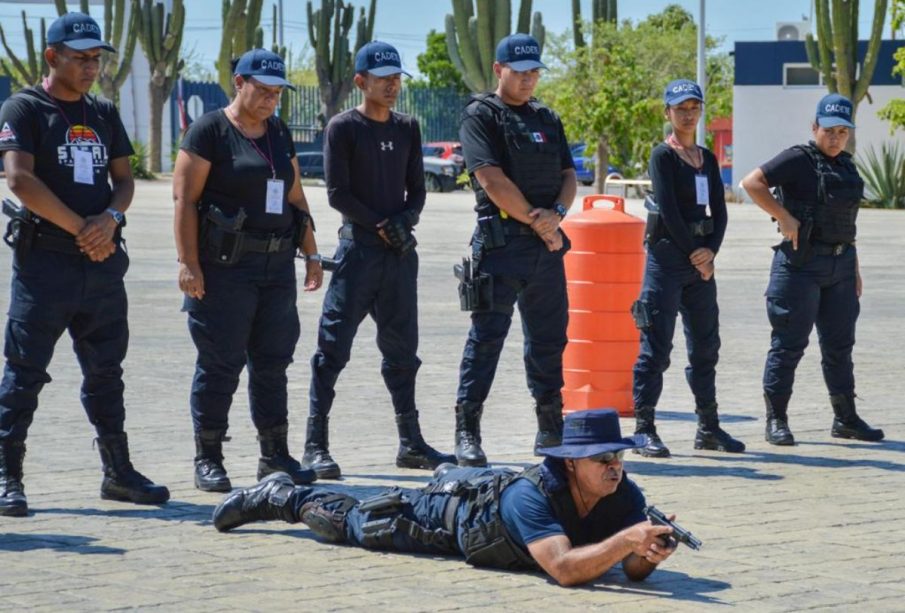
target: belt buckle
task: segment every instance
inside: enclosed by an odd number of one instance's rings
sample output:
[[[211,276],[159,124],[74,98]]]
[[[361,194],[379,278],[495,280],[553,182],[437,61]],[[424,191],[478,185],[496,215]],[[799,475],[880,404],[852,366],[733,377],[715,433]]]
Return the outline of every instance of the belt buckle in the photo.
[[[268,240],[267,248],[267,252],[270,253],[278,252],[280,249],[281,238],[273,236],[271,236]]]
[[[844,252],[846,244],[844,243],[840,243],[836,245],[835,245],[833,249],[833,254],[834,256],[838,256],[842,254]]]

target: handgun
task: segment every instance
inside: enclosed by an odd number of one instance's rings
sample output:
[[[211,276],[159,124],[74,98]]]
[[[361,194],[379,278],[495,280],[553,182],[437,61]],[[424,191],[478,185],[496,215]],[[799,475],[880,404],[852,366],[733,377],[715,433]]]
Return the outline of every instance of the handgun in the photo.
[[[697,551],[702,547],[702,542],[698,539],[689,531],[683,528],[676,523],[670,520],[660,511],[651,505],[644,508],[644,513],[654,525],[661,525],[670,527],[674,531],[669,536],[679,542],[683,543],[690,548]]]

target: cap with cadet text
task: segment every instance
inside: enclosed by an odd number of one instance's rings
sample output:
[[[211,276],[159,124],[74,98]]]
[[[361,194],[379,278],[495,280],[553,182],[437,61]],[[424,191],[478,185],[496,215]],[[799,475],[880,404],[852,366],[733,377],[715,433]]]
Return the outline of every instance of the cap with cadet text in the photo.
[[[507,65],[513,70],[520,72],[541,68],[548,68],[540,61],[541,53],[541,47],[537,40],[531,35],[520,33],[516,33],[503,38],[499,41],[496,51],[496,62]]]
[[[285,63],[279,55],[270,51],[258,48],[250,50],[244,53],[237,62],[233,74],[245,77],[250,76],[264,85],[273,86],[283,86],[293,90],[297,89],[286,79],[286,72]]]
[[[699,85],[691,80],[683,79],[679,79],[671,82],[666,86],[664,93],[664,101],[667,106],[673,106],[687,100],[692,99],[704,102],[703,94]]]
[[[399,54],[396,48],[387,43],[379,41],[371,41],[360,48],[356,55],[355,62],[355,73],[367,72],[378,77],[383,77],[401,73],[411,78],[411,74],[403,69]]]
[[[101,39],[101,30],[96,21],[89,15],[79,12],[69,12],[53,21],[46,32],[46,41],[48,45],[62,44],[74,50],[81,51],[97,48],[116,53],[116,49],[110,44]]]
[[[817,106],[815,120],[818,125],[825,128],[839,126],[844,126],[850,128],[855,128],[852,118],[853,106],[850,100],[839,94],[829,94],[821,99]]]

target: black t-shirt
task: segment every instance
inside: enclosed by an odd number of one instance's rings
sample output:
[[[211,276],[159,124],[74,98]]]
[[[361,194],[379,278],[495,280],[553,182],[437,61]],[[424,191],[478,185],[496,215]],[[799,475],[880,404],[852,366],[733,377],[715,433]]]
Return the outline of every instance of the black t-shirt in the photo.
[[[230,217],[236,215],[240,208],[244,208],[247,216],[243,229],[254,231],[281,232],[289,229],[293,223],[292,205],[288,204],[288,196],[296,177],[291,161],[296,156],[289,128],[277,116],[267,119],[267,131],[260,138],[254,139],[257,148],[228,120],[223,109],[205,114],[188,128],[180,148],[198,155],[212,164],[200,200],[201,205],[215,205]],[[267,181],[273,178],[270,161],[264,155],[272,160],[277,179],[283,181],[283,203],[281,214],[266,212]]]
[[[82,100],[73,102],[53,99],[42,87],[29,87],[18,92],[4,102],[0,111],[0,152],[14,150],[34,155],[34,173],[66,206],[81,216],[97,215],[110,206],[112,190],[109,180],[109,161],[131,155],[133,151],[117,109],[111,101],[91,95],[84,95]],[[93,184],[79,183],[74,180],[75,149],[91,152],[94,180]]]
[[[499,122],[492,108],[487,104],[469,104],[465,111],[460,127],[459,136],[467,169],[469,173],[486,166],[500,167],[507,176],[510,174],[510,164],[503,126]],[[574,169],[574,162],[560,121],[559,123],[561,150],[561,170]],[[523,117],[538,112],[530,103],[517,106],[507,105],[514,112]]]
[[[424,172],[420,128],[416,118],[393,111],[386,122],[372,121],[354,108],[334,116],[326,127],[324,153],[325,175],[330,205],[343,214],[344,218],[366,228],[371,229],[388,217],[406,210],[422,211],[425,201]]]
[[[783,151],[760,167],[770,187],[781,187],[785,196],[792,199],[808,202],[816,202],[818,198],[818,178],[814,164],[806,153],[799,148],[793,147]],[[826,158],[831,165],[836,161],[831,158]]]
[[[724,189],[718,163],[713,153],[702,146],[703,166],[700,172],[684,161],[674,149],[665,143],[661,143],[652,151],[649,163],[649,172],[656,201],[659,205],[661,218],[673,243],[684,253],[689,254],[700,245],[718,252],[724,237],[727,224],[727,213]],[[715,231],[703,240],[703,244],[696,241],[686,224],[704,219],[706,215],[706,206],[697,205],[696,176],[703,173],[708,179],[709,207]]]

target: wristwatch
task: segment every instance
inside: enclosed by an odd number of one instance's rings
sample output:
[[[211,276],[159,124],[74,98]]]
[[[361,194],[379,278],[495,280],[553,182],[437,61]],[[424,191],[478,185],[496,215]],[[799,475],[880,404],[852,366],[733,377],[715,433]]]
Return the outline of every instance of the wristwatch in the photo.
[[[562,203],[556,202],[553,207],[553,211],[558,214],[562,221],[566,217],[568,210]]]
[[[112,208],[107,208],[105,212],[109,213],[113,218],[117,225],[122,225],[125,218],[123,213],[111,207]]]
[[[321,263],[322,261],[322,255],[318,253],[314,253],[316,254],[306,255],[305,258],[306,262],[316,262]]]

